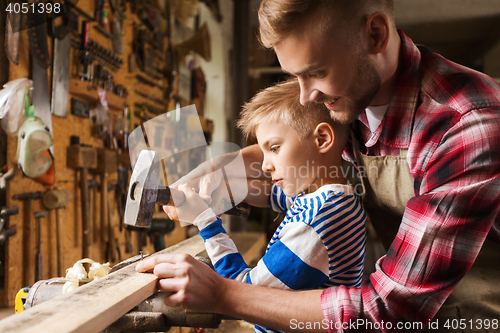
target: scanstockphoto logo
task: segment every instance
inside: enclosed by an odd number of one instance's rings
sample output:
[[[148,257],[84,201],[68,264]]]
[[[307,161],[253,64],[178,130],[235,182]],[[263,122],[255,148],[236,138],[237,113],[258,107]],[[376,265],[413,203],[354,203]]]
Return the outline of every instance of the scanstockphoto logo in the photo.
[[[7,28],[9,33],[17,33],[23,30],[34,28],[44,25],[47,25],[50,29],[53,21],[60,17],[66,18],[69,12],[74,11],[78,13],[82,11],[77,7],[78,1],[65,1],[62,3],[58,3],[50,1],[34,0],[25,1],[21,0],[6,1],[4,6],[7,17]]]
[[[190,105],[166,113],[149,120],[131,132],[128,140],[131,164],[134,170],[132,175],[131,186],[127,206],[132,211],[144,211],[144,201],[153,206],[161,195],[158,194],[170,185],[181,184],[188,180],[193,184],[198,183],[199,177],[206,175],[211,175],[213,179],[218,180],[220,185],[217,191],[217,206],[211,208],[219,215],[233,208],[244,200],[248,192],[244,162],[239,146],[233,143],[215,142],[208,144],[195,105]],[[182,200],[172,196],[174,206],[182,206]],[[134,221],[135,217],[128,217]]]

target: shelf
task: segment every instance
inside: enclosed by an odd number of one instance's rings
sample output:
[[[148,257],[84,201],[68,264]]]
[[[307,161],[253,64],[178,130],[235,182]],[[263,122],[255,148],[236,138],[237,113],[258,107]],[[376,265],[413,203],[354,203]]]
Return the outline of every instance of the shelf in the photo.
[[[97,104],[99,98],[97,89],[93,87],[91,83],[87,81],[81,80],[74,78],[70,78],[69,90],[70,94],[91,104]],[[109,108],[115,110],[122,110],[127,106],[127,102],[125,97],[120,97],[109,91],[106,91],[106,96],[108,103]]]

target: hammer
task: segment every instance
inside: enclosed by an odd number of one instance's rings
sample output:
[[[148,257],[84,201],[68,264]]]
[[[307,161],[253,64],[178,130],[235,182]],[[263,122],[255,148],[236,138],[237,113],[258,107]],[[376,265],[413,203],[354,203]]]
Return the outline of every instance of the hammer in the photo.
[[[46,210],[42,211],[35,212],[34,216],[37,220],[38,225],[37,238],[37,251],[36,258],[35,277],[36,281],[44,280],[43,279],[43,261],[41,247],[41,235],[42,231],[41,220],[42,218],[47,216],[49,211]]]
[[[151,224],[156,203],[163,205],[174,205],[178,207],[182,205],[186,199],[183,192],[168,187],[161,189],[159,188],[160,178],[159,174],[160,168],[160,162],[158,152],[151,150],[142,150],[139,155],[130,180],[124,217],[126,224],[138,227],[149,227]],[[227,211],[226,214],[243,217],[249,216],[249,206],[243,202]]]
[[[72,143],[67,149],[67,166],[80,171],[81,208],[82,220],[82,255],[84,259],[90,255],[91,237],[91,228],[89,214],[89,193],[87,176],[88,172],[88,169],[95,169],[97,166],[97,153],[95,149],[87,146],[80,145],[76,137],[71,137]]]
[[[64,244],[63,239],[64,231],[63,219],[61,209],[66,207],[72,199],[72,195],[70,191],[62,188],[54,188],[49,190],[43,194],[42,203],[46,209],[52,210],[56,210],[56,237],[57,259],[56,276],[63,276],[64,272]]]
[[[23,254],[24,268],[23,285],[32,285],[35,281],[35,265],[36,249],[34,248],[35,240],[33,239],[36,234],[36,229],[31,219],[32,209],[32,200],[38,200],[42,198],[42,192],[38,191],[36,192],[24,193],[15,195],[13,198],[16,200],[25,201],[23,205],[23,241],[24,247]]]
[[[108,194],[108,184],[109,174],[112,173],[117,172],[117,156],[116,151],[105,149],[97,149],[97,163],[96,168],[91,171],[94,173],[99,174],[101,186],[100,187],[101,210],[100,221],[101,224],[100,229],[101,241],[109,245],[108,243],[111,242],[109,239],[108,231],[110,227],[109,223],[110,223],[108,216],[109,205]]]

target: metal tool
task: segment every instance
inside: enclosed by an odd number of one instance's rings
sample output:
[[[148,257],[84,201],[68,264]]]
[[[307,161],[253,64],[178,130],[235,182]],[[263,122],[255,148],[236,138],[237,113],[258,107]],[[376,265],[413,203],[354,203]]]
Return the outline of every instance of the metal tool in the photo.
[[[97,195],[95,195],[96,189],[99,190],[100,186],[99,182],[92,178],[88,180],[89,196],[89,218],[91,222],[92,238],[92,242],[98,242],[100,238],[100,229],[98,224],[99,220],[96,218],[97,214],[95,214],[95,210],[96,204],[95,206]]]
[[[127,203],[125,209],[125,224],[140,227],[149,227],[154,213],[156,203],[164,205],[175,204],[179,207],[185,201],[185,197],[182,192],[169,188],[159,189],[160,175],[160,160],[157,152],[150,150],[142,150],[138,158],[131,177],[127,198]]]
[[[19,61],[19,50],[20,34],[22,17],[22,13],[19,11],[17,12],[13,10],[7,13],[6,28],[5,46],[6,54],[8,58],[13,64],[18,65]],[[14,8],[16,4],[17,5],[21,6],[22,0],[13,0],[9,2]]]
[[[61,210],[69,204],[72,198],[71,192],[65,189],[59,188],[55,188],[49,190],[43,194],[42,201],[43,204],[46,209],[52,209],[56,211],[56,238],[57,260],[57,266],[56,270],[58,276],[63,276],[64,272],[64,241],[63,243],[64,227],[63,218],[61,214]]]
[[[149,100],[150,100],[163,106],[165,104],[164,101],[155,97],[142,92],[137,90],[134,90],[134,93]]]
[[[34,111],[34,115],[42,120],[46,127],[53,137],[51,110],[49,83],[47,70],[50,65],[50,57],[48,51],[48,47],[45,14],[37,10],[33,11],[29,10],[27,16],[29,41],[32,55],[32,72],[33,86],[32,103],[35,107]],[[54,148],[52,144],[48,150],[41,153],[51,160],[51,165],[47,172],[42,175],[35,178],[35,180],[49,186],[53,185],[55,180],[54,157]],[[32,1],[35,5],[41,2],[40,0]]]
[[[121,9],[116,0],[110,0],[110,4],[113,11],[113,16],[114,20],[111,25],[111,29],[113,36],[112,42],[114,51],[122,55],[123,50],[122,39],[122,25],[124,17],[124,13]]]
[[[88,169],[93,169],[97,167],[97,154],[96,150],[91,148],[91,147],[80,145],[78,137],[72,137],[72,144],[67,149],[67,166],[80,171],[81,208],[82,218],[82,257],[85,258],[89,256],[91,243],[91,222],[89,218],[89,196],[87,175],[88,173]]]
[[[34,214],[34,215],[37,220],[38,227],[37,230],[37,251],[36,258],[35,277],[36,281],[44,280],[43,279],[43,260],[41,250],[41,235],[42,231],[41,224],[41,220],[42,218],[47,216],[49,211],[45,210],[43,211],[39,211]]]
[[[107,244],[106,257],[108,262],[113,256],[109,256],[110,251],[109,244],[114,242],[110,238],[109,227],[111,229],[108,212],[109,208],[108,203],[108,184],[109,174],[117,172],[117,157],[116,152],[108,149],[97,149],[97,163],[96,168],[90,170],[94,173],[99,175],[101,185],[100,189],[101,209],[100,219],[101,223],[100,228],[101,241]]]
[[[129,188],[127,198],[127,203],[125,209],[125,224],[138,227],[150,227],[156,204],[181,206],[186,200],[183,192],[168,187],[164,188],[160,188],[160,162],[158,152],[151,150],[142,150],[135,165],[129,184]],[[237,216],[248,216],[249,212],[249,207],[246,203],[241,203],[225,213]]]
[[[119,244],[118,238],[116,237],[114,227],[112,221],[112,212],[110,207],[112,207],[111,203],[111,199],[108,194],[108,220],[109,244],[110,253],[112,254],[111,258],[111,262],[115,262],[116,260],[120,261],[122,260],[121,251]],[[110,191],[115,190],[117,185],[108,183],[107,190]],[[117,256],[116,258],[115,253]]]
[[[40,68],[47,69],[50,65],[50,59],[47,40],[46,20],[45,16],[45,12],[36,10],[28,10],[27,17],[28,30],[28,34],[31,51],[33,55],[33,60],[38,64]],[[34,6],[38,8],[37,4],[43,2],[40,0],[34,0],[30,2],[34,4]]]
[[[125,208],[127,200],[127,189],[129,177],[129,172],[128,168],[124,167],[120,167],[118,170],[118,180],[117,185],[115,189],[115,197],[117,204],[117,209],[119,214],[120,220],[119,230],[122,231],[123,227],[124,216]],[[131,231],[127,228],[125,228],[125,253],[133,253],[133,246],[131,242]]]
[[[52,96],[51,113],[56,116],[66,118],[68,110],[69,75],[70,71],[70,53],[71,45],[70,26],[74,20],[79,20],[76,14],[72,12],[63,13],[63,24],[59,26],[55,27],[55,18],[52,19],[52,31],[54,38],[54,60],[53,71]],[[66,7],[64,3],[61,5],[63,11],[66,11]]]
[[[5,288],[5,265],[6,243],[7,239],[17,233],[17,227],[15,226],[9,227],[9,217],[13,215],[17,215],[19,211],[18,207],[6,208],[5,207],[0,209],[0,288]]]
[[[34,114],[41,119],[50,132],[53,138],[50,98],[48,75],[47,70],[50,65],[50,58],[48,48],[45,14],[35,11],[28,11],[28,33],[32,57],[33,98],[32,103],[35,107]],[[54,150],[52,145],[49,150],[52,158],[54,155]],[[41,2],[39,0],[35,4]]]
[[[16,200],[23,201],[23,241],[22,240],[23,248],[23,261],[25,264],[23,267],[23,285],[29,285],[35,282],[35,262],[36,250],[34,247],[35,242],[33,238],[36,234],[36,230],[34,227],[34,223],[31,223],[32,209],[32,201],[41,199],[43,195],[41,191],[33,192],[18,194],[13,197]]]
[[[172,232],[175,228],[175,222],[169,219],[165,218],[153,218],[151,225],[148,231],[148,235],[153,238],[154,250],[156,253],[166,248],[165,242],[164,235]]]
[[[9,167],[4,167],[4,170],[0,171],[0,191],[5,191],[6,187],[6,183],[13,178],[15,174],[15,170],[12,165]]]
[[[90,23],[87,21],[82,21],[82,29],[80,42],[79,67],[78,76],[83,80],[89,81],[93,81],[93,62],[94,58],[91,54],[88,47],[89,39],[89,31]]]
[[[163,109],[157,108],[147,103],[143,103],[135,102],[134,105],[135,106],[141,109],[146,110],[152,113],[159,115],[163,114],[167,112],[167,110]]]

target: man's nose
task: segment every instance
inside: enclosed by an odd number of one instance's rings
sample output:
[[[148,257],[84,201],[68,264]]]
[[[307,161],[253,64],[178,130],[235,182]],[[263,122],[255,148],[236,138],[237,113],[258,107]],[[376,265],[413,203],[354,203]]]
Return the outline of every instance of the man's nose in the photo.
[[[314,101],[318,98],[319,94],[319,92],[308,84],[306,82],[299,80],[300,90],[300,103],[304,106],[305,106]]]

